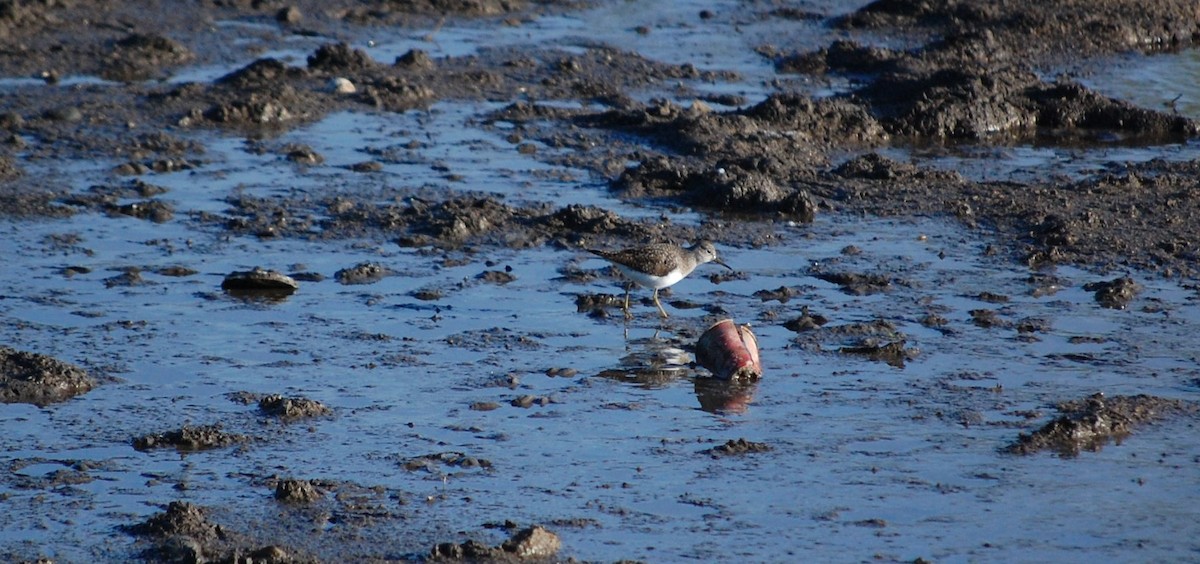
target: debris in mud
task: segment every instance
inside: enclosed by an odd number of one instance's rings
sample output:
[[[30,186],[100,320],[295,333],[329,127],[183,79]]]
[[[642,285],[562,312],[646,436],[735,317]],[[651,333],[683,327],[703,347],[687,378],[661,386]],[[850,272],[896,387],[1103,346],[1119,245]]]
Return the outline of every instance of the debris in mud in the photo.
[[[172,447],[182,451],[196,451],[223,447],[248,442],[252,439],[248,436],[228,433],[222,430],[219,424],[196,426],[185,425],[179,430],[147,435],[133,439],[132,443],[134,448],[140,451],[144,451],[156,448],[165,448]]]
[[[83,368],[41,354],[21,351],[0,345],[0,403],[28,403],[41,406],[66,400],[89,391],[96,386],[96,382]]]
[[[710,327],[700,336],[695,346],[697,363],[710,371],[715,378],[723,380],[754,380],[762,376],[762,369],[757,339],[749,325],[737,325],[730,319],[722,319]]]
[[[306,504],[314,502],[324,497],[324,492],[319,488],[310,480],[286,479],[280,479],[276,485],[274,495],[275,499],[285,503],[302,504]]]
[[[332,410],[318,401],[300,397],[285,397],[281,395],[275,394],[264,397],[258,401],[258,407],[263,413],[280,418],[289,422],[301,419],[328,415],[332,414]]]
[[[1142,291],[1142,286],[1128,276],[1107,281],[1088,283],[1083,286],[1083,290],[1094,292],[1096,301],[1104,307],[1112,309],[1125,309],[1138,293]]]
[[[491,547],[472,539],[461,543],[440,543],[431,550],[430,559],[435,560],[456,560],[498,562],[512,562],[524,560],[540,560],[552,558],[561,548],[561,540],[556,534],[540,526],[535,525],[516,532],[513,536],[498,547]]]
[[[339,270],[334,275],[335,280],[344,285],[356,285],[371,284],[380,281],[385,277],[394,274],[391,270],[382,265],[374,263],[361,263],[353,267]]]
[[[1146,395],[1105,397],[1101,392],[1087,398],[1060,403],[1055,407],[1062,415],[1030,434],[1021,433],[1015,441],[1003,449],[1007,453],[1026,455],[1049,449],[1053,450],[1065,457],[1077,456],[1082,451],[1099,451],[1110,439],[1118,444],[1136,428],[1174,414],[1195,413],[1197,409],[1196,405],[1187,402]]]
[[[221,285],[222,289],[231,296],[248,299],[261,298],[270,300],[281,299],[291,295],[299,288],[299,284],[292,278],[274,270],[265,270],[257,267],[250,271],[237,271],[226,276]]]
[[[744,438],[740,438],[735,440],[730,440],[723,444],[713,448],[700,451],[701,453],[710,455],[714,458],[719,458],[723,456],[732,456],[768,452],[773,450],[771,446],[765,443],[748,441]]]
[[[441,474],[440,465],[469,469],[477,468],[487,470],[492,468],[492,464],[489,460],[470,456],[460,452],[443,452],[415,457],[403,461],[401,465],[405,470],[412,471],[422,470],[436,474]]]

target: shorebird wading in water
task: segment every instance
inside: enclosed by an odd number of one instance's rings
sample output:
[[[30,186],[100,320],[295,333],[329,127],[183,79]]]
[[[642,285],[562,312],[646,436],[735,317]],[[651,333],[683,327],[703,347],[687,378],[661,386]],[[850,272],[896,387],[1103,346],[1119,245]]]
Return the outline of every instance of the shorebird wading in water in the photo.
[[[699,265],[710,262],[719,264],[732,271],[732,268],[721,260],[714,245],[708,241],[701,241],[687,249],[671,244],[661,243],[613,251],[588,249],[589,251],[609,261],[629,279],[641,286],[653,289],[653,300],[663,318],[669,317],[658,299],[658,290],[675,284],[687,276]],[[627,286],[624,307],[625,316],[629,317],[629,297],[631,288]]]

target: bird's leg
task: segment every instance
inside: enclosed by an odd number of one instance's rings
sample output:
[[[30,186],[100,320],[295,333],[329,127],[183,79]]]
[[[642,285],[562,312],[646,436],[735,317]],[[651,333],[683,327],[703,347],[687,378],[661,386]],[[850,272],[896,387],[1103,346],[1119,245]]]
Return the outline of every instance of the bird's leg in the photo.
[[[630,311],[630,303],[629,305],[631,286],[626,284],[626,293],[623,310],[626,320],[632,319],[632,315]]]
[[[658,308],[662,318],[668,318],[669,316],[659,301],[658,294],[658,289],[656,288],[653,292],[653,299],[655,304]]]

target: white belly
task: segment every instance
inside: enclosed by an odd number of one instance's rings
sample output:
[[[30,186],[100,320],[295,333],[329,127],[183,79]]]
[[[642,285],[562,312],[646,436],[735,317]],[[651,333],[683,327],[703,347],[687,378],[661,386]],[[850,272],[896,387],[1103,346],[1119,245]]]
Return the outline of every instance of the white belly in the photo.
[[[626,276],[639,285],[647,288],[660,289],[674,285],[685,277],[684,273],[677,271],[671,272],[667,276],[657,277],[633,270],[622,265],[616,264],[615,266]]]

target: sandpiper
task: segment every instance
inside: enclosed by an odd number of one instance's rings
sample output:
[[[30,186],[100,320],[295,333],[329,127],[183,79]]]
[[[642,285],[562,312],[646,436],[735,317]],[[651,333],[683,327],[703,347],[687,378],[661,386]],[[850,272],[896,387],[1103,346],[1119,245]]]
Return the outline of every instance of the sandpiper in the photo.
[[[709,262],[714,262],[731,270],[731,267],[719,259],[717,251],[710,241],[701,241],[687,249],[671,244],[661,243],[613,251],[588,249],[589,251],[609,261],[626,276],[639,285],[653,289],[653,300],[663,318],[669,317],[658,299],[658,290],[675,284],[687,276],[699,265]],[[625,315],[629,318],[629,302],[630,288],[627,287],[624,308]]]

